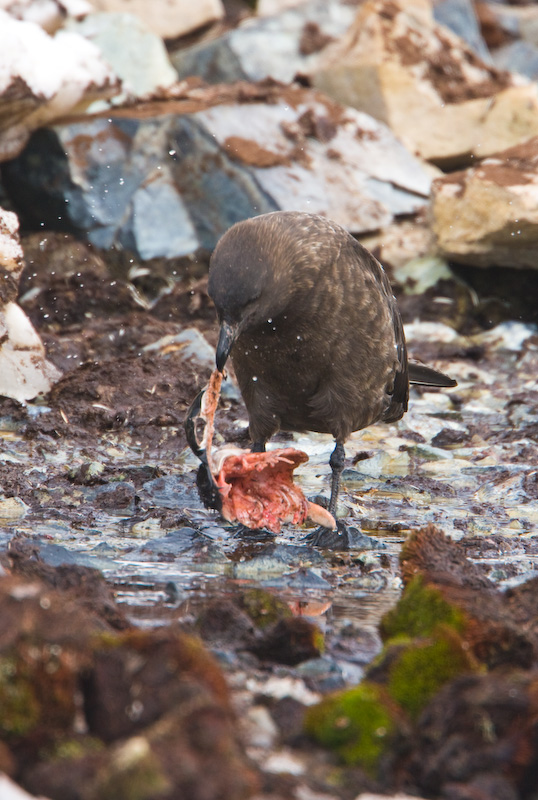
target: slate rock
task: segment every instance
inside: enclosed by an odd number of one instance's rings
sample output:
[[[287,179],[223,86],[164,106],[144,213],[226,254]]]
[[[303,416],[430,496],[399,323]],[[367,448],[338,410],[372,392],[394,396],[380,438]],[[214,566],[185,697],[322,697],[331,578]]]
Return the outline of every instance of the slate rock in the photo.
[[[340,37],[347,29],[353,20],[354,8],[341,2],[326,2],[322,0],[302,3],[272,16],[248,19],[236,28],[215,39],[202,42],[174,53],[171,58],[180,78],[196,75],[211,83],[233,82],[246,79],[256,81],[269,77],[289,84],[297,73],[305,73],[311,69],[321,50],[331,41]]]
[[[501,69],[508,70],[522,74],[533,80],[538,79],[538,46],[532,43],[522,40],[518,40],[507,44],[499,48],[494,52],[493,57],[494,64]]]
[[[454,33],[465,41],[482,60],[487,63],[491,63],[491,56],[482,36],[473,0],[437,0],[433,7],[433,16],[436,22],[447,27]]]
[[[168,87],[176,82],[178,76],[171,64],[162,39],[148,28],[140,18],[130,13],[101,13],[89,14],[79,21],[73,20],[65,27],[70,31],[82,36],[98,48],[104,59],[111,67],[122,82],[122,92],[111,99],[114,105],[119,104],[127,98],[148,96],[160,89]]]
[[[73,123],[36,131],[23,154],[3,167],[3,182],[15,203],[26,211],[28,221],[75,232],[100,248],[120,247],[143,259],[179,257],[203,248],[211,251],[221,234],[237,221],[273,210],[305,210],[326,215],[355,232],[374,230],[391,222],[396,216],[414,214],[424,207],[431,183],[428,174],[386,128],[364,113],[341,107],[315,91],[272,84],[238,84],[232,87],[187,88],[182,99],[117,111],[106,117],[98,115]]]

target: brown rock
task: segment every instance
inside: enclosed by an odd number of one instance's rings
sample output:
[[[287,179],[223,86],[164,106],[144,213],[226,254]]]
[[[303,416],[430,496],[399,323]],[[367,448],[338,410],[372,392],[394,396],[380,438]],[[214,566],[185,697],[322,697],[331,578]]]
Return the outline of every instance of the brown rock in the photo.
[[[46,581],[8,576],[0,579],[0,765],[14,774],[28,790],[60,800],[101,800],[106,797],[118,800],[135,797],[171,800],[184,796],[192,800],[244,800],[256,791],[256,777],[240,747],[223,673],[199,640],[173,629],[114,632],[101,608],[89,608],[87,579],[95,578],[94,571],[57,569],[43,569]],[[14,564],[23,560],[21,552]]]
[[[435,180],[432,187],[431,204],[431,225],[439,252],[451,260],[476,266],[504,266],[528,268],[538,268],[537,254],[538,238],[538,179],[536,175],[538,160],[538,136],[524,143],[505,150],[485,159],[476,166]]]
[[[184,0],[154,0],[150,4],[143,0],[89,0],[95,11],[132,13],[142,19],[149,29],[163,38],[172,39],[183,35],[208,24],[216,21],[224,16],[224,8],[220,0],[198,0],[194,3]]]
[[[362,5],[350,30],[339,42],[327,48],[313,77],[315,85],[339,101],[365,111],[388,124],[410,150],[435,163],[446,165],[463,162],[474,155],[483,156],[525,140],[538,133],[538,96],[535,86],[527,84],[524,79],[495,69],[482,62],[464,42],[447,29],[432,22],[426,14],[408,10],[408,5],[394,0],[370,0]]]

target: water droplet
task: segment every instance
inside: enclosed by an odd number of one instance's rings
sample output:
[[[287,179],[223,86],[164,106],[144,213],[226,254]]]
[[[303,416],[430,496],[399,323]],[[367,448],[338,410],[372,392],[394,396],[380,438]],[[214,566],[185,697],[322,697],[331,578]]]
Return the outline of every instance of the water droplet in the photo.
[[[253,376],[252,379],[255,382],[259,381],[258,380],[257,376]]]

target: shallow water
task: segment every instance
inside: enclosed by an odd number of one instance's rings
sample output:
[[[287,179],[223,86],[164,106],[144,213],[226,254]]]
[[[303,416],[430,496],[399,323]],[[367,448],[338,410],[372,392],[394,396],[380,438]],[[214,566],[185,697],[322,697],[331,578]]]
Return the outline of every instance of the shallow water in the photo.
[[[486,567],[488,575],[501,586],[529,575],[537,568],[538,483],[532,454],[536,452],[536,390],[538,386],[538,346],[533,327],[503,325],[479,339],[486,352],[479,364],[464,359],[441,362],[438,366],[458,379],[460,385],[450,392],[412,391],[409,413],[396,425],[378,425],[352,436],[346,446],[347,461],[340,506],[348,521],[373,538],[372,549],[341,554],[324,553],[303,543],[304,531],[287,526],[277,537],[241,533],[201,506],[193,481],[198,460],[187,450],[174,459],[147,452],[127,437],[112,434],[95,443],[100,463],[131,471],[158,465],[163,475],[136,487],[127,480],[92,486],[47,482],[48,473],[88,462],[88,454],[75,442],[62,440],[48,449],[23,438],[11,420],[5,418],[0,425],[0,461],[24,467],[25,477],[36,486],[31,507],[15,497],[0,498],[0,545],[5,546],[13,534],[22,533],[39,538],[41,557],[50,564],[76,563],[101,569],[138,625],[157,625],[194,614],[203,599],[254,584],[279,594],[296,612],[315,617],[329,638],[345,640],[345,630],[353,630],[357,644],[341,657],[351,663],[366,663],[378,648],[377,622],[399,595],[398,551],[409,531],[432,522],[454,537],[474,542],[470,555]],[[310,460],[295,475],[308,497],[329,491],[329,460],[333,444],[327,435],[294,435],[292,444],[308,453]],[[120,484],[128,500],[119,508],[99,506]],[[430,324],[412,326],[411,334],[442,337],[443,330]],[[356,631],[369,634],[362,643]],[[469,340],[461,340],[461,348],[469,347]],[[33,413],[47,413],[36,406]]]

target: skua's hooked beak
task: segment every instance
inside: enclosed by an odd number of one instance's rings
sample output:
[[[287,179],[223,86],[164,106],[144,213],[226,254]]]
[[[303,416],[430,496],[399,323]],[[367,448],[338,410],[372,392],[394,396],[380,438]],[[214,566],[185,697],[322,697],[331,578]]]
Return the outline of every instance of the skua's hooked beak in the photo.
[[[221,323],[219,338],[216,350],[216,366],[219,372],[223,372],[225,365],[238,334],[238,327],[232,325],[225,321]]]

